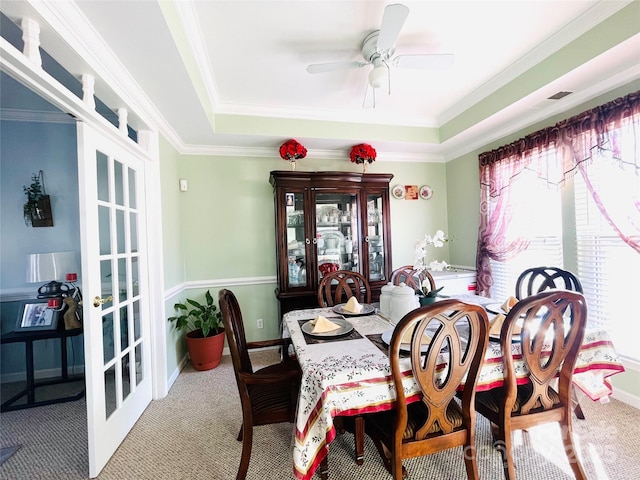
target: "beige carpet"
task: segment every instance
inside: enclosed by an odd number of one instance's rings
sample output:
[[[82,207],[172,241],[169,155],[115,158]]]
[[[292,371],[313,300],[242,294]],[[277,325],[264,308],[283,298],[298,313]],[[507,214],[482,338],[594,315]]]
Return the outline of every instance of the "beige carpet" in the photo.
[[[198,372],[188,366],[179,377],[166,398],[152,403],[99,476],[100,480],[180,479],[233,480],[239,463],[241,444],[235,440],[240,424],[241,412],[230,359],[226,356],[219,367],[207,372]],[[85,403],[81,401],[5,413],[0,416],[1,426],[0,447],[21,444],[21,448],[0,467],[0,479],[72,480],[88,478]],[[590,480],[626,480],[640,478],[640,411],[613,399],[608,405],[581,399],[588,420],[573,422],[581,459]],[[519,480],[572,479],[557,426],[543,426],[515,436],[516,447],[515,454]],[[254,434],[254,444],[248,479],[272,480],[293,479],[291,449],[292,425],[256,427]],[[390,479],[372,443],[367,439],[364,465],[358,467],[353,460],[353,436],[345,433],[330,445],[330,479],[335,480],[380,480]],[[447,452],[404,462],[412,480],[454,480],[466,478],[460,448]],[[480,478],[490,480],[503,479],[499,454],[491,448],[488,422],[479,416],[477,439]],[[254,355],[254,362],[270,362],[275,354],[268,352]]]

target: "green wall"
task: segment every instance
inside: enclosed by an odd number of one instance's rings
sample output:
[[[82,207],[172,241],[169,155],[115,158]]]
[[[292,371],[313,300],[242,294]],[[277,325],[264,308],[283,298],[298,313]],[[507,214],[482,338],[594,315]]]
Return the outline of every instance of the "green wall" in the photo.
[[[274,291],[276,287],[275,226],[272,188],[269,182],[269,171],[291,169],[289,163],[281,160],[274,148],[274,155],[268,158],[179,155],[164,139],[161,143],[161,167],[165,277],[165,290],[186,285],[185,290],[166,298],[166,316],[174,315],[173,304],[187,297],[202,299],[207,288],[216,299],[219,288],[230,288],[239,299],[249,341],[280,336],[280,320]],[[410,163],[378,161],[367,167],[370,173],[394,173],[391,185],[431,185],[435,195],[429,200],[391,200],[392,244],[393,267],[414,263],[414,243],[428,233],[433,234],[438,228],[447,231],[447,201],[444,163]],[[297,162],[296,169],[302,171],[360,171],[362,167],[352,164],[348,159],[314,160],[311,155]],[[185,355],[184,339],[173,330],[168,323],[168,373],[172,373]],[[449,261],[448,245],[434,252],[433,258]],[[179,192],[179,178],[188,180],[188,192]],[[264,319],[264,329],[256,329],[257,318]]]
[[[180,199],[178,185],[178,167],[180,156],[165,138],[160,136],[160,176],[162,197],[161,201],[163,230],[163,256],[165,290],[170,290],[181,285],[185,281],[184,262],[184,250],[182,246],[183,231],[181,226],[180,205]],[[166,362],[168,376],[173,375],[186,354],[186,343],[183,335],[176,331],[169,322],[165,321],[167,348]],[[172,295],[165,299],[165,311],[168,317],[174,314],[173,304],[179,301],[183,301],[183,297]]]

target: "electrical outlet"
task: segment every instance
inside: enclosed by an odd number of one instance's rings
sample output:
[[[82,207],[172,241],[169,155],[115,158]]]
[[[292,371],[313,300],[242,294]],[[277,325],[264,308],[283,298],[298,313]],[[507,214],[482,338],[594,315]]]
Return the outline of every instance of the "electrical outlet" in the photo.
[[[263,319],[257,319],[257,328],[260,329],[264,328],[264,324]]]

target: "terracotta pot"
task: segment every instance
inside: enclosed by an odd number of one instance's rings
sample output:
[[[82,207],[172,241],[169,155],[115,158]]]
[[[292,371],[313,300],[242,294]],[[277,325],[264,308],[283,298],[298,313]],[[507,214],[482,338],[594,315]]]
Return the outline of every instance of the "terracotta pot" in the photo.
[[[217,335],[206,337],[202,337],[201,330],[192,331],[186,334],[187,349],[194,368],[201,371],[209,370],[215,368],[220,362],[224,345],[225,334],[224,329],[220,328]]]

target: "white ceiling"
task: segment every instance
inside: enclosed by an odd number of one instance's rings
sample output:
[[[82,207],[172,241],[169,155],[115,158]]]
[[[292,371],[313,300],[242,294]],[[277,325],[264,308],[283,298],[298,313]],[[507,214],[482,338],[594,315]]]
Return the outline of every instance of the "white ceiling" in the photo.
[[[74,3],[91,24],[82,26],[84,33],[94,29],[118,58],[155,108],[153,115],[161,129],[180,151],[204,153],[223,147],[275,152],[283,140],[293,137],[318,154],[345,150],[355,143],[371,143],[382,157],[401,156],[434,160],[451,158],[586,100],[640,76],[640,34],[596,56],[587,52],[581,61],[556,78],[532,78],[531,88],[515,86],[519,75],[531,69],[550,56],[629,3],[625,1],[430,1],[401,1],[411,10],[396,42],[396,55],[420,53],[454,53],[454,65],[447,69],[391,69],[391,95],[377,93],[375,110],[361,108],[371,66],[312,75],[305,71],[308,64],[360,60],[363,37],[380,26],[387,1],[239,1],[151,1],[87,0]],[[494,92],[513,96],[503,106],[493,97],[494,106],[479,114],[478,106]],[[2,11],[13,19],[19,16],[22,2],[2,1]],[[448,125],[469,122],[444,141],[439,139]],[[544,99],[562,89],[575,93],[557,102]],[[69,60],[66,68],[83,68]],[[84,72],[71,70],[77,76]]]

